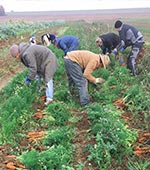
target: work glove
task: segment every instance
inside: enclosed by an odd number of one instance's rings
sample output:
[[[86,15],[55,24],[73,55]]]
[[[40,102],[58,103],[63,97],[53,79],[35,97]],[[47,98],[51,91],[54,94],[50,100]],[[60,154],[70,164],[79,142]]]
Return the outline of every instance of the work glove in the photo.
[[[25,84],[28,85],[29,85],[31,81],[30,78],[27,77],[25,80]]]
[[[112,51],[113,53],[113,54],[117,55],[118,54],[118,50],[116,48]]]
[[[96,78],[96,79],[95,83],[98,84],[96,83],[101,83],[105,82],[105,80],[101,78]]]
[[[123,47],[119,50],[122,52],[125,50]]]

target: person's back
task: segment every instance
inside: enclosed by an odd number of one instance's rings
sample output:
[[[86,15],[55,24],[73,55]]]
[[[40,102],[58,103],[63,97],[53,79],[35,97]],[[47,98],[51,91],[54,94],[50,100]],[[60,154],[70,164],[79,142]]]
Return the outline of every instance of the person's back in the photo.
[[[121,39],[122,40],[123,40],[125,44],[125,48],[126,47],[133,45],[137,42],[144,42],[143,36],[140,31],[136,30],[138,29],[132,26],[127,24],[123,24],[122,27],[123,28],[119,31],[119,35]]]
[[[137,57],[143,47],[144,41],[143,35],[142,34],[138,29],[133,26],[126,24],[122,23],[122,21],[118,20],[117,20],[114,25],[115,29],[119,32],[119,34],[121,41],[120,43],[114,51],[114,53],[118,53],[118,51],[122,51],[128,47],[129,46],[131,46],[131,51],[127,59],[127,68],[131,70],[133,76],[137,75],[136,74],[136,63]]]
[[[120,38],[117,34],[113,33],[107,33],[109,34],[104,34],[99,36],[96,40],[97,47],[98,45],[101,49],[103,54],[110,53],[111,53],[114,48],[116,48],[116,47],[120,42]]]
[[[54,41],[54,45],[58,48],[62,49],[64,52],[66,56],[67,52],[74,51],[74,50],[78,50],[79,43],[79,39],[75,36],[71,35],[67,35],[65,36],[64,36],[56,38],[55,43]]]
[[[19,47],[21,60],[24,65],[28,67],[30,67],[31,75],[31,77],[33,80],[37,72],[43,75],[44,77],[45,72],[45,68],[47,64],[51,61],[52,61],[53,65],[52,67],[57,68],[57,60],[55,56],[52,52],[51,50],[46,47],[39,45],[30,46],[28,43],[23,43],[25,42],[21,43],[20,43]]]

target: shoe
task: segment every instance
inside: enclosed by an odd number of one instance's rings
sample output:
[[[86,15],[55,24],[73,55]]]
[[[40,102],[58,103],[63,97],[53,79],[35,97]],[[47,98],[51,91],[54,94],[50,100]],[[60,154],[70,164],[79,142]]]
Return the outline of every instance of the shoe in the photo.
[[[89,104],[90,102],[89,100],[89,102],[82,104],[81,103],[81,107],[83,107]]]
[[[50,104],[51,102],[52,104],[53,99],[49,99],[51,100],[47,100],[44,104],[46,106]]]

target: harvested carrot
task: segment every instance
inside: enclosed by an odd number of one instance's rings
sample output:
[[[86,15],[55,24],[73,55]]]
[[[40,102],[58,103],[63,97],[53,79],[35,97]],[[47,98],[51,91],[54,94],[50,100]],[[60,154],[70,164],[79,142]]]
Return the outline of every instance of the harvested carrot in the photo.
[[[146,138],[144,137],[140,137],[138,140],[139,144],[140,143]]]
[[[109,87],[112,89],[117,88],[115,87],[117,86],[113,85]]]
[[[6,158],[11,159],[16,159],[16,156],[14,155],[7,155]]]
[[[150,137],[150,133],[144,133],[143,136],[146,137]]]
[[[39,140],[43,137],[45,136],[45,132],[43,131],[39,132],[28,132],[27,137],[32,140]]]
[[[120,97],[119,99],[112,101],[116,104],[122,104],[123,102],[123,101]]]
[[[47,96],[41,96],[40,99],[44,101],[45,101],[46,97]]]
[[[135,154],[139,156],[140,155],[144,153],[150,153],[150,148],[146,147],[140,148],[141,147],[136,147],[134,150]]]
[[[9,162],[6,166],[7,168],[11,170],[15,170],[17,168],[15,167],[13,162]]]
[[[16,162],[16,166],[20,168],[25,169],[26,168],[22,163],[18,162]]]
[[[122,115],[121,117],[128,121],[128,120],[132,120],[133,119],[128,116]]]
[[[39,119],[44,117],[45,113],[41,110],[39,111],[37,111],[34,115],[35,118],[39,118]]]

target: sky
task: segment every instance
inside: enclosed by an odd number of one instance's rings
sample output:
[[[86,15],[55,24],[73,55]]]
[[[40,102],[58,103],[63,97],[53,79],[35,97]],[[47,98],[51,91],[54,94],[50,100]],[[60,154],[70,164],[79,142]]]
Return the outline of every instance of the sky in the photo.
[[[150,0],[0,0],[0,5],[4,6],[5,12],[16,11],[14,12],[29,11],[53,11],[76,10],[82,10],[101,9],[113,9],[132,8],[150,8]]]

